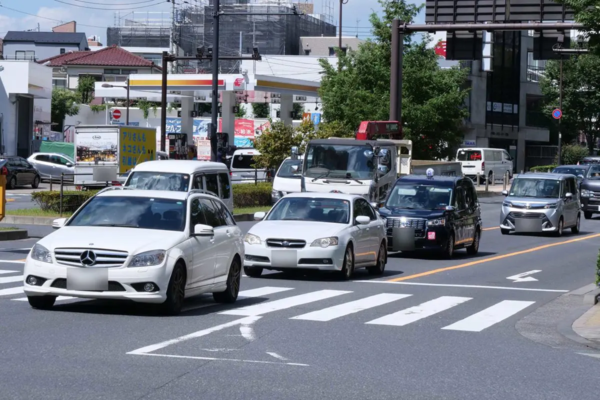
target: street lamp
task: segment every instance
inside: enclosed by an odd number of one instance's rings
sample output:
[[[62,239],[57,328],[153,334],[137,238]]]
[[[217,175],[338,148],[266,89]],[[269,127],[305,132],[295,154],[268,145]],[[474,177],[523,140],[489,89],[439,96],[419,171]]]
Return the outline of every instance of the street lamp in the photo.
[[[126,89],[127,93],[126,102],[126,125],[129,125],[129,113],[130,93],[130,81],[129,76],[126,81],[126,85],[125,87],[121,86],[113,85],[105,83],[101,85],[104,88],[122,88]]]
[[[340,53],[342,50],[342,7],[343,5],[348,3],[349,0],[340,0],[339,20],[339,45]]]

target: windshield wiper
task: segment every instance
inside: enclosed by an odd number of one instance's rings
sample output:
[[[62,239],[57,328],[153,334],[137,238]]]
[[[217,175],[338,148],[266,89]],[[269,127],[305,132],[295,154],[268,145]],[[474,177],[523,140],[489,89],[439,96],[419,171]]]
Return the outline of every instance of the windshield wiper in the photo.
[[[115,227],[134,228],[139,228],[139,225],[127,224],[95,224],[91,226],[96,226],[101,227],[99,226],[108,227]]]
[[[360,184],[364,184],[363,182],[355,178],[350,178],[352,177],[348,178],[349,179],[354,181]]]
[[[327,171],[327,172],[318,176],[311,180],[313,181],[310,182],[315,182],[317,180],[328,176],[330,172],[331,171]]]

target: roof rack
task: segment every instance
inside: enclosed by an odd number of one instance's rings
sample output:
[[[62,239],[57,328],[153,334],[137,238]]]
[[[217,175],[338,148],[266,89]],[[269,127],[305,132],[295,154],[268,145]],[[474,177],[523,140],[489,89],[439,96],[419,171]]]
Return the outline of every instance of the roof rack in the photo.
[[[192,189],[192,190],[188,192],[188,197],[193,194],[206,194],[219,198],[219,196],[215,193],[207,190],[201,189]]]

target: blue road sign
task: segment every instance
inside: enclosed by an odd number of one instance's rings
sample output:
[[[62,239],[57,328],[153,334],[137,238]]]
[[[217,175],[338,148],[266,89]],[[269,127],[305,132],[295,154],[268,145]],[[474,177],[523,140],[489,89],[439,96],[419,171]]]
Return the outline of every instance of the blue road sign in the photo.
[[[562,111],[559,109],[555,109],[554,111],[553,109],[552,115],[554,119],[560,119],[562,116]]]

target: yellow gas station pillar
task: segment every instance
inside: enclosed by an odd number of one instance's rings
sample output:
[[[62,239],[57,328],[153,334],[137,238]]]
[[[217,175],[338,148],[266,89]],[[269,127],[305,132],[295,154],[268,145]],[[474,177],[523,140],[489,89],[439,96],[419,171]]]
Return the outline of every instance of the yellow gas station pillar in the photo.
[[[4,219],[6,207],[6,187],[7,181],[4,169],[3,170],[1,175],[0,173],[0,222]]]

